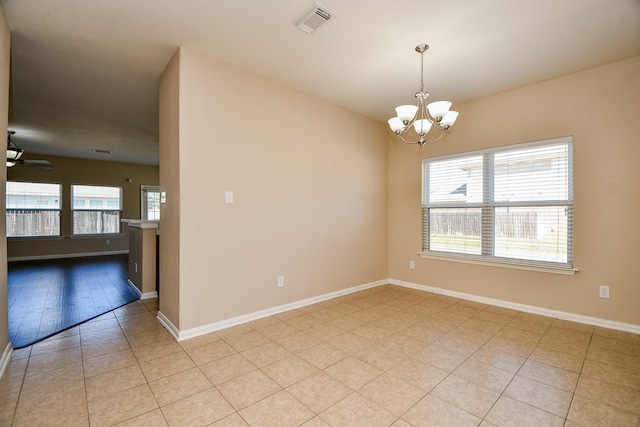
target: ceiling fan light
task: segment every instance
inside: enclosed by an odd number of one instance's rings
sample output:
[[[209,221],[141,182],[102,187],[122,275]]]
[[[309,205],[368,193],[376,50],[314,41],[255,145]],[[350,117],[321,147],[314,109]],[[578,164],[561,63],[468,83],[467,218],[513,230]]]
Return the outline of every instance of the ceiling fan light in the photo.
[[[431,128],[432,124],[429,120],[425,119],[419,119],[421,120],[416,120],[413,124],[415,130],[419,135],[423,136],[427,133],[428,133]]]
[[[7,160],[10,161],[14,161],[19,159],[22,155],[24,151],[23,149],[11,147],[7,149]]]
[[[407,123],[411,121],[415,116],[419,108],[415,105],[401,105],[395,109],[397,116],[403,123]]]
[[[15,166],[16,162],[15,161],[11,161],[7,159],[6,163],[6,167],[11,167]]]
[[[447,101],[437,101],[426,105],[430,115],[437,120],[443,118],[448,112],[452,104],[451,102]]]
[[[449,127],[453,125],[457,119],[459,113],[455,111],[448,111],[444,116],[441,121],[440,124],[443,126],[447,126]]]
[[[388,123],[392,131],[397,132],[403,131],[404,125],[401,119],[397,117],[394,117],[390,119],[389,118]]]

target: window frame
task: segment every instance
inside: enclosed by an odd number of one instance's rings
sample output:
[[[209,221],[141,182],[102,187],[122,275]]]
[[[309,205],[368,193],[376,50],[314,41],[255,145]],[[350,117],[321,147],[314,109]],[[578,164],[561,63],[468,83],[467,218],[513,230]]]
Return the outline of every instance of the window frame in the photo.
[[[9,236],[8,234],[10,227],[6,224],[6,235],[7,239],[54,239],[62,237],[62,192],[63,188],[61,183],[51,182],[19,181],[7,180],[5,184],[5,210],[7,213],[11,211],[23,211],[46,212],[57,212],[57,223],[58,232],[57,234],[35,235],[19,235]],[[38,184],[54,185],[58,186],[58,208],[12,208],[8,207],[7,200],[9,193],[7,190],[7,186],[11,183]],[[6,220],[10,219],[8,214]]]
[[[70,184],[70,191],[71,228],[70,232],[72,238],[100,237],[105,236],[117,236],[122,234],[122,226],[121,224],[123,208],[123,189],[121,186],[88,184]],[[75,195],[74,191],[75,187],[85,187],[108,188],[118,189],[119,193],[119,206],[115,209],[105,206],[101,209],[92,209],[89,201],[89,208],[75,208]],[[75,213],[77,212],[102,212],[103,214],[107,212],[118,212],[117,231],[111,232],[76,233],[76,224]]]
[[[505,267],[565,274],[573,274],[578,270],[573,267],[573,216],[574,212],[573,191],[573,142],[571,136],[563,137],[459,153],[422,159],[422,249],[419,253],[421,257],[426,258]],[[567,150],[567,200],[528,200],[521,202],[505,201],[493,201],[495,187],[495,172],[493,160],[497,154],[523,149],[555,145],[566,144]],[[547,206],[566,207],[567,223],[566,262],[549,261],[510,257],[496,256],[496,235],[495,228],[496,208],[541,207]],[[460,202],[442,203],[429,203],[429,165],[445,160],[465,159],[473,156],[482,156],[482,200],[475,203]],[[429,211],[438,208],[473,208],[481,210],[481,228],[480,241],[481,249],[479,254],[434,250],[430,249]]]
[[[145,185],[141,185],[141,198],[140,196],[141,204],[141,220],[150,220],[159,221],[160,217],[160,193],[161,191],[159,186]],[[150,193],[158,193],[158,210],[157,212],[158,218],[149,218],[149,208],[147,196]]]

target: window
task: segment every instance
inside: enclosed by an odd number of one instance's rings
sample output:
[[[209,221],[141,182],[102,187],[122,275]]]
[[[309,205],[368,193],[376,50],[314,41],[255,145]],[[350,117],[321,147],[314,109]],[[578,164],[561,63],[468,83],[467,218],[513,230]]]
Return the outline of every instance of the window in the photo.
[[[573,212],[572,143],[570,137],[464,154],[423,160],[423,254],[470,258],[480,260],[532,265],[547,267],[572,268],[572,223]]]
[[[7,181],[6,186],[6,237],[27,237],[50,236],[60,236],[60,213],[61,185],[49,183],[17,182]]]
[[[141,219],[152,220],[160,220],[160,188],[156,186],[141,185]]]
[[[73,235],[116,234],[120,232],[120,224],[122,205],[122,189],[117,187],[78,185],[71,185],[72,198],[73,224]]]

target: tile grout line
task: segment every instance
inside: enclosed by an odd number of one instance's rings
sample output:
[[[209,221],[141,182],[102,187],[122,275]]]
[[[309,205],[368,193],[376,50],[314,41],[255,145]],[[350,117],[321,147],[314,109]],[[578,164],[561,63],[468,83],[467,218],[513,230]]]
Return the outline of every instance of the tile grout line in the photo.
[[[565,421],[564,426],[569,422],[569,415],[571,412],[571,408],[576,397],[576,393],[579,385],[582,378],[582,373],[584,369],[584,365],[586,361],[587,355],[593,339],[595,328],[590,334],[589,343],[580,367],[580,372],[578,372],[578,378],[572,392],[572,396],[567,411],[567,416],[565,417]]]
[[[121,422],[131,420],[139,416],[147,414],[156,410],[159,410],[162,416],[164,421],[168,424],[161,407],[155,395],[151,389],[149,383],[149,381],[142,368],[140,361],[133,351],[133,346],[132,348],[131,342],[124,329],[120,318],[116,315],[114,309],[114,315],[118,323],[120,329],[127,342],[129,349],[132,353],[136,361],[136,364],[145,379],[145,382],[151,393],[156,404],[156,408],[146,412],[142,414],[139,414],[128,419],[120,421]],[[153,315],[153,313],[141,300],[137,300],[144,306],[147,311]]]
[[[227,398],[207,376],[203,371],[202,373],[201,365],[199,365],[185,349],[181,346],[178,341],[180,348],[196,367],[200,373],[204,376],[211,385],[230,407],[233,408],[235,414],[236,414],[242,418],[237,409],[229,402]],[[230,414],[215,421],[214,423],[222,419],[229,417],[234,414]],[[240,355],[240,353],[232,347],[236,355],[237,354]],[[160,410],[164,418],[164,413],[160,406]],[[211,362],[214,362],[221,359],[217,359]],[[168,425],[168,423],[165,417],[165,421]],[[198,393],[188,396],[190,397]],[[224,340],[220,337],[219,337],[222,341]],[[227,355],[223,357],[228,357]],[[252,362],[248,361],[250,363]],[[207,344],[202,344],[205,345]]]
[[[84,391],[85,399],[85,403],[87,414],[87,422],[90,427],[91,425],[91,420],[89,408],[89,402],[87,388],[87,381],[84,364],[85,359],[84,358],[83,339],[82,334],[82,330],[79,325],[77,325],[78,329],[78,333],[80,345],[81,358],[83,378]]]
[[[15,422],[15,418],[17,414],[17,411],[20,400],[21,395],[22,396],[24,385],[26,378],[29,365],[31,356],[31,351],[32,349],[30,345],[29,355],[25,357],[27,358],[27,362],[22,376],[22,380],[20,385],[20,389],[18,393],[18,395],[16,399],[16,402],[13,408],[13,414],[11,418],[11,426]]]
[[[533,348],[529,353],[523,362],[514,374],[512,378],[504,388],[500,394],[498,398],[491,406],[485,415],[482,419],[482,421],[485,421],[487,416],[491,411],[500,398],[504,396],[509,397],[504,394],[509,386],[514,380],[518,374],[522,369],[533,353],[544,337],[548,332],[553,322],[545,329],[545,331],[538,340]],[[508,326],[513,320],[513,319],[503,326],[502,330]],[[528,404],[524,402],[520,403],[526,404],[536,409],[540,409]],[[516,316],[515,315],[514,320]]]
[[[412,409],[421,401],[432,393],[433,390],[441,384],[448,378],[463,364],[467,361],[471,359],[473,356],[475,354],[486,345],[486,342],[476,350],[464,359],[464,361],[460,363],[457,367],[450,372],[448,372],[446,376],[429,390],[429,391],[426,392],[425,396],[424,396],[404,412],[403,415],[398,418],[398,419],[402,419],[404,421],[405,420],[401,418],[404,416]],[[427,345],[431,345],[435,343],[441,338],[445,336],[450,332],[454,331],[455,330],[470,319],[476,316],[474,315],[469,318],[459,325],[446,332],[442,335],[437,338],[432,342]],[[456,408],[457,408],[473,416],[475,416],[476,415],[472,414],[464,409],[456,406]],[[505,323],[493,336],[494,336],[499,332],[506,327]],[[489,307],[485,307],[477,313],[475,314],[477,314],[487,309]],[[433,396],[434,398],[439,399],[437,396]],[[452,305],[456,305],[460,303],[459,302],[455,304]],[[456,352],[452,351],[450,352],[454,353]],[[450,404],[452,403],[450,403],[445,401],[445,402]],[[480,420],[484,420],[484,416],[483,418]],[[458,354],[460,353],[455,353]],[[487,413],[489,412],[488,410]],[[476,417],[479,418],[481,417]]]

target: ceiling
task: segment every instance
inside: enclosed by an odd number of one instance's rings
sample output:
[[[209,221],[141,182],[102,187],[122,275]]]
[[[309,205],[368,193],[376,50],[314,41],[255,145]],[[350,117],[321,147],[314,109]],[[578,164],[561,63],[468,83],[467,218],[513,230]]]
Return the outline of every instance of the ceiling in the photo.
[[[419,86],[420,62],[414,47],[422,42],[431,45],[425,56],[425,89],[431,92],[430,100],[446,99],[458,103],[609,63],[640,54],[640,0],[444,0],[317,0],[334,17],[311,35],[299,30],[293,23],[313,5],[313,0],[89,0],[2,0],[12,32],[12,57],[9,128],[18,132],[12,139],[29,153],[158,165],[158,78],[179,45],[204,52],[225,62],[285,84],[382,122],[394,115],[393,107],[411,102]],[[258,114],[247,99],[247,115]],[[95,149],[113,151],[109,154],[95,153]]]

